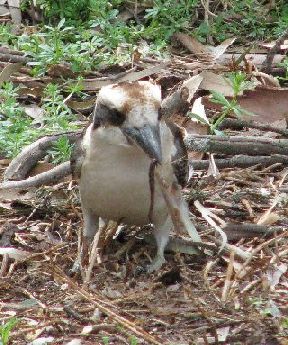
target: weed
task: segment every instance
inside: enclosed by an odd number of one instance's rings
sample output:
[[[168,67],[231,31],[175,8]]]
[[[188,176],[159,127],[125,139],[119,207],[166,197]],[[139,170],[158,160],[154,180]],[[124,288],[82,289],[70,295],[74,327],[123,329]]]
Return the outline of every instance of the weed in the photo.
[[[52,159],[52,163],[57,164],[59,164],[69,160],[70,158],[73,147],[70,143],[68,138],[64,136],[63,136],[56,141],[50,150],[48,150],[48,154],[50,155]]]
[[[242,72],[232,72],[228,74],[227,78],[229,82],[233,89],[233,96],[231,99],[227,99],[221,92],[215,91],[211,91],[212,96],[211,101],[221,105],[222,109],[216,118],[212,120],[212,123],[207,122],[201,117],[196,114],[188,113],[191,118],[195,118],[202,123],[209,126],[210,134],[223,135],[223,132],[219,131],[218,127],[227,116],[234,114],[240,118],[244,115],[248,115],[252,116],[253,114],[247,111],[241,107],[238,103],[237,98],[244,90],[251,89],[254,85],[252,81],[247,80],[246,74]]]
[[[76,129],[78,127],[73,122],[75,117],[71,110],[67,107],[63,101],[63,98],[57,85],[53,84],[48,84],[44,91],[44,96],[42,108],[45,110],[44,125],[40,128],[36,128],[33,124],[31,118],[26,115],[23,109],[17,101],[17,94],[18,88],[15,88],[11,82],[4,82],[0,88],[0,141],[1,153],[5,154],[8,157],[14,157],[21,151],[23,147],[29,144],[42,135]],[[64,151],[64,147],[60,146],[63,150],[60,150],[63,155]]]
[[[1,125],[0,134],[0,145],[2,152],[6,154],[9,157],[13,157],[19,153],[23,146],[28,144],[35,139],[36,135],[36,130],[31,129],[32,119],[28,118],[24,113],[23,108],[19,104],[16,99],[17,93],[17,88],[14,88],[12,82],[4,82],[0,88],[0,121]]]
[[[131,336],[129,340],[130,341],[130,345],[138,345],[138,340],[135,336]]]
[[[64,99],[59,89],[58,85],[49,83],[44,90],[44,95],[42,108],[44,109],[45,113],[45,117],[46,131],[50,132],[61,131],[65,131],[69,130],[76,129],[75,125],[71,122],[76,119],[70,108],[64,103]]]
[[[16,317],[9,319],[7,322],[2,325],[0,325],[0,345],[6,345],[9,343],[9,339],[11,334],[12,329],[14,328],[19,321]]]
[[[109,345],[110,339],[110,337],[108,336],[104,336],[102,337],[103,345]]]

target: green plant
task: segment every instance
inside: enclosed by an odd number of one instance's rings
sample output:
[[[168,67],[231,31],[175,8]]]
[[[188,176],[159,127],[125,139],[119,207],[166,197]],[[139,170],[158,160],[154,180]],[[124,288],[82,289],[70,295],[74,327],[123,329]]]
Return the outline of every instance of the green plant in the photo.
[[[129,340],[130,341],[130,345],[138,345],[138,340],[135,336],[131,336]]]
[[[25,114],[24,110],[17,101],[17,95],[18,88],[15,88],[11,82],[5,82],[0,87],[0,143],[1,153],[8,157],[14,157],[21,151],[23,147],[29,144],[42,135],[57,132],[61,132],[78,128],[73,122],[75,117],[70,108],[67,107],[57,85],[53,84],[48,84],[44,91],[43,108],[45,112],[44,120],[44,124],[40,129],[33,125],[33,120]],[[60,160],[60,157],[68,157],[69,153],[69,149],[65,145],[65,143],[61,142],[58,147],[59,155],[54,158]]]
[[[284,67],[285,71],[285,73],[284,77],[278,77],[278,79],[283,81],[286,82],[288,81],[288,58],[285,58],[279,65],[280,67]]]
[[[218,104],[222,106],[222,109],[218,116],[212,120],[212,123],[208,122],[201,117],[196,114],[188,113],[191,118],[195,118],[202,123],[209,126],[211,134],[223,135],[223,132],[219,131],[218,127],[227,116],[234,114],[240,118],[244,115],[248,115],[253,116],[252,112],[249,112],[244,109],[238,104],[237,97],[245,90],[253,88],[253,82],[249,81],[245,73],[237,71],[239,72],[234,72],[228,73],[227,77],[228,81],[231,86],[233,90],[233,96],[231,99],[227,99],[221,92],[215,91],[211,91],[212,96],[211,101]]]
[[[192,23],[192,18],[195,13],[196,5],[198,4],[198,0],[180,0],[176,2],[172,0],[164,1],[166,0],[154,0],[152,8],[146,10],[146,16],[145,14],[146,23],[145,36],[151,39],[162,40],[167,41],[175,32],[180,31],[190,31]]]
[[[19,321],[16,317],[14,317],[10,319],[5,323],[0,326],[0,345],[6,345],[9,343],[9,339],[11,334],[12,329],[14,328]]]
[[[55,164],[59,164],[69,160],[72,152],[73,145],[71,145],[68,138],[64,136],[64,137],[59,138],[54,144],[50,150],[48,150],[48,154],[50,154],[52,158],[52,162]]]
[[[253,88],[253,83],[247,79],[246,73],[240,72],[233,72],[228,74],[228,79],[233,89],[233,95],[232,99],[227,99],[222,93],[215,91],[211,91],[212,97],[212,102],[222,105],[222,110],[219,115],[212,123],[210,126],[210,132],[217,134],[221,134],[223,133],[217,129],[222,122],[228,115],[233,114],[240,118],[244,115],[248,115],[252,116],[253,114],[249,112],[244,109],[238,104],[237,97],[245,90]]]
[[[37,0],[36,4],[37,3],[43,11],[46,20],[54,22],[60,19],[65,18],[72,23],[79,21],[87,20],[89,18],[90,10],[90,6],[91,0]]]
[[[16,99],[17,95],[17,88],[15,88],[11,82],[4,82],[0,87],[0,125],[1,123],[0,132],[0,143],[1,151],[8,157],[13,157],[19,153],[23,146],[27,145],[34,140],[37,135],[36,129],[33,129],[32,123],[32,119],[26,116],[23,109],[19,104]]]
[[[59,87],[55,84],[49,83],[44,90],[44,95],[42,108],[44,109],[45,113],[45,117],[46,131],[52,132],[65,130],[65,131],[77,128],[72,122],[75,118],[75,117],[71,110],[64,102],[64,98],[60,91]]]
[[[104,336],[102,337],[103,345],[109,345],[110,339],[110,337],[108,336]]]

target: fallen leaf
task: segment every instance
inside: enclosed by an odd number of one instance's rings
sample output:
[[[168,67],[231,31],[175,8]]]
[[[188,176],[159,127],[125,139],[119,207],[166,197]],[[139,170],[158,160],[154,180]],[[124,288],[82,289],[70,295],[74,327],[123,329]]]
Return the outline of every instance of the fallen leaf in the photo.
[[[199,87],[199,88],[204,90],[221,92],[224,96],[228,96],[233,97],[234,93],[233,88],[227,79],[223,76],[210,71],[204,71],[199,74],[203,77],[203,79]]]
[[[215,47],[211,46],[208,46],[208,48],[211,52],[215,60],[217,59],[224,54],[228,47],[233,44],[236,38],[234,36],[233,38],[229,38],[224,41],[219,45]]]
[[[10,80],[10,76],[14,73],[19,71],[22,66],[22,64],[20,63],[9,63],[9,64],[5,66],[3,70],[1,71],[0,76],[0,84],[6,81]]]
[[[284,120],[288,121],[288,88],[266,88],[258,86],[253,90],[244,91],[243,96],[237,97],[238,104],[245,110],[249,112],[254,114],[256,116],[243,115],[241,118],[244,120],[252,120],[257,123],[266,124],[272,125],[277,122],[282,127],[286,128]],[[203,97],[203,104],[210,109],[221,110],[221,105],[214,103],[207,97]]]
[[[154,74],[160,73],[163,69],[167,67],[168,63],[163,62],[163,63],[158,64],[155,66],[150,67],[141,71],[132,71],[128,72],[123,76],[122,72],[118,78],[117,77],[117,76],[113,78],[106,78],[86,79],[82,81],[83,89],[87,91],[97,90],[105,86],[125,81],[130,82],[142,79],[151,75]]]
[[[188,90],[189,92],[188,101],[189,103],[198,89],[203,79],[203,77],[199,74],[192,77],[187,80],[184,81],[182,87],[186,87]]]
[[[23,106],[23,108],[26,114],[30,117],[34,119],[33,124],[38,124],[43,125],[44,121],[44,110],[40,107],[35,104],[30,104],[32,105],[27,105]]]
[[[9,257],[17,261],[22,260],[29,256],[30,254],[29,252],[10,247],[0,247],[0,255],[9,255]]]
[[[208,46],[205,46],[201,43],[195,38],[186,34],[182,33],[175,33],[173,37],[181,42],[183,46],[185,46],[189,51],[193,53],[199,57],[209,59],[207,60],[212,60],[213,58],[211,51]]]
[[[46,344],[54,342],[54,337],[50,336],[51,337],[42,337],[38,338],[27,344],[28,345],[46,345]]]
[[[278,265],[275,265],[273,269],[269,270],[268,269],[267,276],[270,287],[271,290],[274,291],[276,286],[279,284],[280,279],[282,275],[286,273],[287,269],[287,265],[288,264],[282,263]]]

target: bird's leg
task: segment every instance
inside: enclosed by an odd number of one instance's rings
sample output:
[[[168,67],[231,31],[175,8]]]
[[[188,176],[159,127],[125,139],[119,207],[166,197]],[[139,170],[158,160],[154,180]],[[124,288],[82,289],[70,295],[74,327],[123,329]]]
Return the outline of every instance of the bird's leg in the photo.
[[[147,266],[147,269],[146,269],[148,273],[159,270],[165,261],[164,252],[166,246],[169,240],[169,236],[172,225],[170,216],[168,216],[165,221],[159,224],[156,223],[158,222],[154,222],[154,235],[157,245],[157,251],[156,255],[151,264]]]
[[[89,260],[89,249],[95,235],[99,228],[99,217],[95,215],[87,208],[82,205],[83,217],[83,221],[84,225],[83,227],[83,231],[80,231],[79,235],[78,246],[78,255],[76,260],[73,265],[72,272],[77,272],[83,265],[87,265]]]

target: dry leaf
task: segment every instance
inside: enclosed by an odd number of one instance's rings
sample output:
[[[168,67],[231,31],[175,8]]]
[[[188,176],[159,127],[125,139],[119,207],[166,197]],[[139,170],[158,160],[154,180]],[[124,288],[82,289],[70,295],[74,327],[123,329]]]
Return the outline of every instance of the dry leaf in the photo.
[[[228,96],[232,97],[234,96],[234,92],[232,87],[228,80],[222,76],[210,71],[204,71],[199,74],[203,77],[203,79],[199,87],[199,88],[204,90],[221,92],[224,96]]]
[[[22,260],[29,256],[30,254],[29,252],[22,250],[10,247],[0,247],[0,255],[9,255],[9,257],[17,261]]]
[[[219,45],[215,47],[212,46],[208,46],[208,48],[211,52],[215,60],[217,59],[224,54],[228,47],[233,44],[236,38],[235,37],[233,38],[229,38],[224,41]]]
[[[166,66],[167,68],[167,63],[163,62],[163,63],[158,64],[155,66],[150,67],[144,70],[140,71],[137,72],[133,71],[128,72],[123,76],[122,72],[117,79],[117,77],[111,78],[105,78],[99,79],[101,78],[93,79],[87,79],[83,80],[82,85],[83,85],[83,89],[87,91],[92,90],[97,90],[105,86],[116,83],[123,82],[125,81],[130,82],[142,79],[151,75],[154,74],[160,73]]]
[[[188,102],[190,102],[193,97],[195,93],[198,89],[203,79],[203,77],[199,74],[197,75],[192,77],[187,80],[184,81],[182,87],[186,87],[188,89],[189,93]]]
[[[182,33],[175,33],[173,37],[181,42],[183,46],[184,46],[191,52],[200,57],[205,57],[210,60],[214,58],[213,57],[209,48],[210,47],[205,46],[201,43],[195,38],[186,34]]]
[[[2,71],[1,70],[0,77],[0,84],[5,81],[9,80],[11,75],[14,73],[19,71],[22,66],[22,64],[20,63],[11,63],[7,65],[6,65]]]
[[[277,284],[278,286],[280,279],[282,275],[286,273],[287,269],[287,264],[282,263],[278,265],[275,265],[273,269],[272,269],[267,272],[267,276],[270,287],[271,290],[274,291]]]

